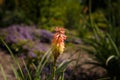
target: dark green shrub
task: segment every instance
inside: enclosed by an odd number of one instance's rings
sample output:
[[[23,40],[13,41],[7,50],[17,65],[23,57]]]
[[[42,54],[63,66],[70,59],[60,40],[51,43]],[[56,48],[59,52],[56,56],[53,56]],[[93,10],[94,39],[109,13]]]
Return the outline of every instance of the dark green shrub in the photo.
[[[93,62],[91,63],[90,61],[90,65],[91,64],[102,67],[103,68],[107,71],[107,73],[111,80],[112,79],[116,78],[116,80],[119,80],[120,76],[119,78],[120,72],[119,73],[120,69],[120,50],[116,43],[113,41],[117,40],[114,38],[112,39],[110,35],[106,32],[102,32],[104,34],[102,35],[100,34],[101,32],[98,28],[98,31],[97,29],[96,33],[93,39],[87,39],[86,38],[85,43],[91,47],[89,48],[84,48],[91,56],[92,54],[91,58],[98,62]]]

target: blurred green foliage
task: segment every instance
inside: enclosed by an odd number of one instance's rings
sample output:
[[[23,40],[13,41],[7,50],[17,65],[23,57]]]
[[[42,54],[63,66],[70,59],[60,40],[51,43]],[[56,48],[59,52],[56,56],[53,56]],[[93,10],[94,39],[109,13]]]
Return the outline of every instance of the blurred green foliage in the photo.
[[[81,47],[90,54],[93,60],[98,61],[96,62],[85,62],[88,64],[93,64],[93,65],[101,67],[105,69],[107,73],[107,76],[111,77],[110,78],[110,80],[114,80],[115,77],[115,80],[119,80],[120,76],[119,78],[120,72],[119,73],[120,67],[120,45],[117,43],[115,42],[119,39],[111,37],[110,34],[109,34],[106,32],[102,32],[98,29],[96,33],[95,34],[94,38],[90,39],[85,39],[84,41],[87,45],[87,47]],[[103,35],[102,37],[100,33],[103,33]],[[114,35],[116,36],[115,33]],[[88,47],[89,45],[89,49]]]
[[[79,0],[42,0],[44,1],[40,0],[35,0],[37,1],[31,0],[9,0],[11,1],[4,0],[0,0],[4,2],[1,3],[0,13],[1,19],[0,23],[1,23],[0,25],[2,26],[6,26],[14,23],[18,23],[33,24],[38,24],[42,27],[60,26],[66,26],[67,28],[71,28],[77,25],[79,21],[80,9],[80,4]]]
[[[95,0],[89,0],[87,5],[89,9],[90,8],[87,14],[89,14],[89,16],[86,22],[86,23],[87,28],[89,28],[88,32],[91,33],[90,37],[85,38],[84,41],[86,43],[87,47],[83,48],[86,51],[90,54],[93,60],[98,61],[96,62],[88,62],[89,64],[93,64],[93,65],[101,67],[105,69],[110,80],[118,80],[120,79],[119,75],[120,75],[119,69],[120,71],[120,41],[119,36],[120,38],[119,27],[119,20],[120,18],[118,14],[119,12],[119,4],[118,6],[119,1],[117,0],[114,1],[110,0],[103,1],[103,5],[104,3],[107,5],[103,8],[97,5],[93,4]],[[115,13],[115,11],[116,9],[118,13]],[[102,0],[98,0],[98,1],[102,2]],[[94,7],[94,9],[90,9],[93,7]],[[106,2],[107,2],[109,3],[106,4]],[[89,49],[88,46],[88,44],[89,45]]]
[[[99,1],[91,0],[34,0],[0,0],[0,26],[7,26],[13,24],[19,24],[23,23],[24,24],[29,24],[29,25],[33,24],[38,25],[39,28],[51,29],[51,27],[56,26],[63,26],[71,30],[76,30],[79,37],[91,37],[91,30],[89,22],[90,22],[90,15],[92,16],[92,20],[94,21],[97,26],[104,30],[106,30],[106,28],[108,28],[109,24],[110,24],[115,27],[115,26],[118,27],[120,22],[119,21],[120,17],[119,12],[120,14],[119,5],[120,1],[118,0],[113,0],[115,1],[109,0],[97,0]],[[91,11],[91,15],[90,13]]]

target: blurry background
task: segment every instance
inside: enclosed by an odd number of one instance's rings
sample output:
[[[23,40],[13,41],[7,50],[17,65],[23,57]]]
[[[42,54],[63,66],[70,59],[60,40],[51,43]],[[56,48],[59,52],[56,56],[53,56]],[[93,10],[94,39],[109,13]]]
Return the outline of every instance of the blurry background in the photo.
[[[29,25],[33,24],[37,25],[41,28],[44,28],[56,26],[64,26],[67,28],[72,29],[72,28],[77,30],[83,23],[80,24],[80,22],[84,22],[84,19],[87,19],[87,16],[89,19],[89,15],[90,11],[92,16],[93,14],[93,18],[91,19],[95,20],[96,24],[97,22],[99,26],[104,28],[107,26],[107,22],[110,23],[115,26],[119,26],[119,18],[120,14],[119,7],[119,1],[117,0],[111,1],[113,0],[105,0],[107,1],[101,0],[96,1],[94,0],[43,0],[45,1],[39,0],[34,1],[32,0],[0,0],[0,25],[1,27],[6,26],[13,24],[21,24],[21,23],[25,24],[29,24]]]
[[[28,53],[27,55],[33,56],[40,55],[40,53],[44,53],[50,46],[51,41],[53,33],[52,34],[53,30],[56,26],[61,27],[61,26],[65,28],[66,30],[66,35],[68,36],[66,42],[67,50],[66,48],[65,53],[68,53],[65,58],[68,58],[70,52],[71,54],[76,53],[76,54],[75,58],[79,59],[78,55],[88,59],[92,57],[93,61],[98,62],[97,66],[101,67],[106,70],[105,71],[104,76],[102,75],[102,77],[107,76],[107,78],[111,77],[113,77],[109,79],[114,79],[114,76],[119,80],[120,70],[120,38],[120,0],[0,0],[0,37],[5,40],[5,41],[15,54],[20,53]],[[82,69],[77,65],[78,72],[73,75],[74,74],[71,74],[74,79],[67,79],[70,80],[77,80],[81,79],[86,80],[86,78],[93,80],[95,77],[95,80],[98,76],[96,77],[92,75],[92,78],[90,73],[87,69],[83,75],[84,71],[79,73]],[[93,55],[88,57],[85,57],[87,56],[83,53],[89,53]],[[4,45],[0,42],[1,49],[3,49]],[[83,58],[80,62],[85,62]],[[97,70],[92,74],[96,74]],[[80,74],[83,77],[79,77]],[[110,64],[107,63],[110,61]],[[117,69],[115,66],[118,66]],[[60,57],[62,58],[64,59],[64,57]],[[115,63],[114,66],[112,64]],[[93,63],[95,66],[96,64]],[[85,73],[88,72],[88,74]]]
[[[113,0],[115,1],[109,0],[105,0],[107,1],[101,0],[96,1],[94,0],[43,0],[45,1],[39,0],[34,1],[32,0],[0,0],[0,27],[6,27],[13,24],[20,24],[33,25],[37,25],[38,28],[47,29],[51,29],[55,26],[63,26],[68,29],[73,30],[77,30],[78,37],[79,36],[85,36],[86,33],[86,36],[89,29],[90,31],[90,24],[89,26],[90,18],[90,14],[91,16],[91,20],[93,20],[96,25],[100,28],[104,30],[107,30],[111,24],[112,27],[118,27],[120,24],[120,14],[119,5],[120,1],[118,0]]]

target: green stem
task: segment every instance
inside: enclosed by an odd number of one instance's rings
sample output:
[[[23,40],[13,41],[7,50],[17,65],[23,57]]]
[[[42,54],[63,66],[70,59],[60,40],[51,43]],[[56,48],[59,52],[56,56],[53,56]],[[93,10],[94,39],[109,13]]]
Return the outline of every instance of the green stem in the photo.
[[[55,80],[55,76],[56,68],[56,59],[54,59],[53,68],[53,75],[52,80]]]

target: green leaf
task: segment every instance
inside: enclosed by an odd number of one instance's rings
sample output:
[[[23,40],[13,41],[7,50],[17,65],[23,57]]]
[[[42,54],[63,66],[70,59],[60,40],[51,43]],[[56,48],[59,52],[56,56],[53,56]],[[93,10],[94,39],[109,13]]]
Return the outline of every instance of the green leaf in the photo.
[[[118,57],[119,56],[120,58],[120,53],[118,48],[113,40],[109,34],[107,34],[108,37],[111,43],[111,44],[115,50]]]
[[[61,72],[60,76],[59,76],[58,80],[64,80],[64,72],[65,71]]]
[[[25,77],[23,73],[22,69],[18,60],[13,54],[13,53],[5,41],[0,37],[1,42],[3,43],[9,52],[12,58],[18,67],[19,69],[23,79],[25,79]]]
[[[41,72],[43,68],[49,59],[52,53],[51,48],[43,55],[43,56],[41,60],[38,65],[38,67],[36,67],[36,71],[35,75],[38,76],[39,76],[39,75]]]
[[[16,69],[15,69],[14,65],[11,65],[11,67],[15,76],[16,80],[21,80]]]
[[[56,70],[56,74],[58,74],[66,69],[68,65],[69,64],[73,61],[75,61],[75,59],[71,59],[73,60],[66,60],[61,63],[57,68]]]
[[[27,66],[27,65],[24,60],[23,58],[23,63],[27,72],[26,74],[28,74],[29,80],[32,80],[32,76],[30,75],[30,71]]]
[[[7,80],[7,77],[2,66],[0,65],[1,72],[3,76],[4,80]]]
[[[112,59],[116,57],[115,55],[112,55],[108,57],[106,61],[106,65],[108,65],[108,64]]]
[[[64,80],[64,72],[69,64],[70,63],[73,61],[75,61],[75,59],[71,59],[73,60],[66,60],[61,63],[57,68],[55,72],[55,74],[59,76],[58,79],[59,80]],[[51,75],[46,79],[48,80],[52,80],[52,75]]]

